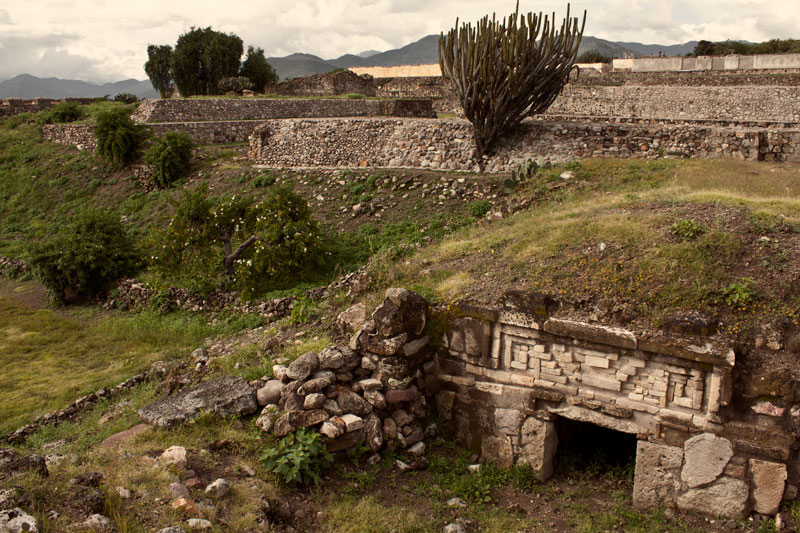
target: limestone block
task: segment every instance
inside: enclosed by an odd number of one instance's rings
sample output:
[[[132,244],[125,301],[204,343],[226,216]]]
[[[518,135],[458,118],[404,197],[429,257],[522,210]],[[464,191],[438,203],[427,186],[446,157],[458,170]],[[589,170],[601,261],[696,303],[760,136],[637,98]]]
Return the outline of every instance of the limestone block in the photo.
[[[496,432],[500,434],[511,435],[518,435],[524,417],[523,413],[515,409],[509,409],[499,408],[495,410],[495,424]]]
[[[685,441],[684,448],[685,463],[680,477],[689,487],[693,488],[708,484],[716,480],[722,473],[733,455],[732,445],[728,440],[710,433],[704,433]]]
[[[749,463],[753,481],[753,496],[754,510],[759,513],[767,515],[773,515],[777,513],[784,493],[785,483],[787,476],[787,472],[786,465],[779,463],[764,461],[756,459],[750,459]]]
[[[740,518],[744,516],[747,510],[747,503],[750,490],[744,481],[727,477],[723,477],[708,487],[691,489],[677,498],[678,508],[685,511],[692,511],[730,518]]]
[[[521,464],[529,464],[540,480],[548,479],[553,473],[553,463],[558,441],[556,428],[554,423],[537,419],[529,416],[524,422],[520,435],[520,447],[517,462]]]
[[[437,395],[436,400],[436,404],[440,415],[444,419],[449,421],[452,417],[452,410],[455,398],[455,393],[451,391],[440,391]]]
[[[509,468],[513,463],[513,450],[511,438],[507,436],[483,436],[481,443],[481,448],[482,458],[486,460],[490,460],[497,466],[501,468]]]
[[[643,441],[639,441],[637,447],[636,462],[633,493],[633,506],[644,509],[652,509],[662,507],[675,507],[678,491],[680,487],[680,471],[683,460],[683,452],[681,448]]]

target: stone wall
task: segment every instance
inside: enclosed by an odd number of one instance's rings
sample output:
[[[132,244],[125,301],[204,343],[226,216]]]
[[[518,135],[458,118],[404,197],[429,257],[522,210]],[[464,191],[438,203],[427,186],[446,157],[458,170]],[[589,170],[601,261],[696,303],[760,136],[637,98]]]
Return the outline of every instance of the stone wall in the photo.
[[[795,71],[800,70],[800,54],[765,54],[761,55],[742,55],[683,57],[649,57],[618,59],[613,60],[612,65],[615,70],[627,69],[636,72],[654,72],[692,70],[720,71],[755,70],[786,70]]]
[[[435,120],[374,118],[370,119],[318,119],[269,121],[255,130],[250,140],[250,155],[258,164],[278,168],[307,168],[400,167],[451,170],[474,170],[477,162],[473,155],[474,148],[470,123],[457,119]],[[800,161],[800,130],[792,129],[773,130],[768,134],[760,128],[730,128],[706,126],[580,122],[527,121],[499,147],[496,155],[485,161],[485,170],[489,172],[510,171],[527,158],[542,156],[554,162],[587,157],[628,157],[643,158],[676,157],[708,158],[725,156],[751,160],[768,159],[786,161]]]
[[[51,125],[44,125],[42,128],[42,136],[44,140],[55,143],[75,146],[80,150],[88,150],[92,151],[96,150],[97,145],[92,126],[84,124],[55,124]]]
[[[237,121],[262,119],[285,118],[356,117],[381,115],[388,109],[384,103],[378,100],[364,99],[169,99],[167,100],[145,100],[132,115],[134,120],[141,123],[219,121]],[[430,116],[432,112],[420,102],[419,107],[421,116]]]
[[[441,76],[440,64],[409,65],[403,65],[388,67],[375,66],[371,67],[353,67],[348,70],[359,75],[368,75],[377,78],[419,77]]]
[[[669,87],[657,86],[585,87],[569,85],[548,110],[548,113],[600,117],[624,117],[670,119],[696,119],[768,121],[791,122],[800,123],[800,86],[790,87],[743,86],[731,87]]]
[[[602,325],[549,316],[551,306],[536,295],[508,294],[502,307],[494,309],[463,307],[447,317],[447,328],[436,358],[440,388],[436,400],[440,415],[452,421],[459,437],[472,449],[501,466],[529,463],[542,479],[550,476],[557,444],[557,425],[564,420],[583,422],[638,436],[633,502],[641,508],[671,507],[740,519],[752,509],[763,514],[775,514],[782,499],[794,442],[791,432],[768,417],[741,417],[731,406],[736,355],[731,347],[710,337],[667,336],[660,332],[634,332]]]
[[[0,117],[5,116],[9,116],[31,112],[35,113],[52,107],[66,101],[74,102],[80,105],[93,103],[99,98],[69,98],[59,99],[41,98],[29,99],[7,98],[0,101]]]
[[[338,72],[318,74],[296,78],[266,87],[265,93],[270,94],[294,96],[325,96],[351,94],[362,94],[368,96],[375,96],[375,87],[371,76],[360,76],[348,70]]]

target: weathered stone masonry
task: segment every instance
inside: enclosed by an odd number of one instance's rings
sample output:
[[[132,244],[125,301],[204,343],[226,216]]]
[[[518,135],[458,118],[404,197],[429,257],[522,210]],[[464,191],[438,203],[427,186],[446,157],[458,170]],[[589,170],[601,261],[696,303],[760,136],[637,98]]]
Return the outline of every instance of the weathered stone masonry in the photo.
[[[453,421],[460,440],[501,466],[527,462],[543,479],[551,475],[557,443],[557,424],[563,419],[585,422],[638,436],[633,504],[643,508],[672,507],[731,517],[742,517],[751,509],[764,514],[775,514],[783,497],[793,438],[769,420],[738,420],[725,413],[731,400],[735,354],[729,346],[716,344],[708,338],[668,338],[656,333],[645,334],[567,319],[548,318],[545,306],[516,305],[524,298],[498,309],[464,308],[458,316],[449,318],[449,329],[436,358],[441,389],[436,398],[440,414]]]

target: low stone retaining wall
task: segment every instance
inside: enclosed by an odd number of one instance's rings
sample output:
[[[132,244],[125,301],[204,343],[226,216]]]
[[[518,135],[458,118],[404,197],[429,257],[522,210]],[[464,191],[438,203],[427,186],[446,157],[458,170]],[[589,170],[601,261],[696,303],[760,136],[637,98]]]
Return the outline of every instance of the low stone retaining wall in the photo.
[[[260,165],[279,168],[309,168],[398,167],[469,171],[477,168],[470,124],[463,120],[362,119],[272,120],[256,129],[250,139],[250,156]],[[660,124],[629,124],[589,122],[553,122],[537,120],[526,122],[503,142],[494,156],[485,161],[485,170],[489,172],[510,171],[527,158],[542,156],[552,161],[592,157],[631,157],[638,158],[687,157],[698,158],[731,157],[750,160],[767,159],[785,161],[800,161],[800,129],[766,131],[756,128],[729,128]]]
[[[509,293],[500,308],[461,307],[447,317],[446,333],[436,358],[440,387],[436,402],[441,415],[454,423],[459,439],[498,465],[528,464],[544,479],[552,473],[559,423],[583,422],[636,436],[638,440],[633,501],[639,508],[673,507],[739,519],[752,509],[762,514],[776,514],[783,499],[788,466],[795,455],[790,420],[779,422],[773,417],[785,414],[783,408],[769,415],[742,416],[731,408],[734,368],[737,356],[731,347],[711,337],[668,335],[658,332],[639,332],[550,316],[557,307],[533,294]]]
[[[390,115],[395,108],[393,104],[379,100],[363,99],[341,99],[188,99],[144,100],[131,117],[136,121],[141,123],[162,122],[235,121],[259,119],[294,118],[352,117]],[[414,105],[408,104],[402,106],[403,112],[400,116],[412,116],[408,114],[413,108],[413,116],[424,117],[434,116],[429,101],[426,106],[425,100],[416,99]]]
[[[94,135],[94,131],[92,126],[84,124],[55,124],[53,125],[44,125],[42,128],[42,136],[44,140],[58,144],[64,144],[74,146],[80,150],[86,150],[95,151],[97,147],[97,143]]]
[[[98,100],[98,98],[67,98],[61,99],[41,98],[29,99],[7,98],[0,101],[0,117],[5,116],[10,116],[30,112],[35,113],[52,107],[66,101],[73,102],[80,105],[89,104]]]

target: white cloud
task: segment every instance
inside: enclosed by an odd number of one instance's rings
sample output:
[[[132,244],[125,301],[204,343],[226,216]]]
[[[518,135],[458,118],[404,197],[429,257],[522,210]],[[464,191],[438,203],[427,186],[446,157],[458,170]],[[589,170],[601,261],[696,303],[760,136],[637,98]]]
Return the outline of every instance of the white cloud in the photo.
[[[304,51],[327,59],[371,49],[384,50],[401,46],[431,34],[447,31],[457,19],[473,22],[495,11],[500,18],[513,11],[514,1],[460,0],[263,0],[257,3],[225,4],[184,0],[137,0],[134,5],[123,0],[52,0],[48,1],[6,0],[0,12],[0,80],[22,73],[105,81],[131,77],[143,79],[147,44],[174,44],[178,36],[196,25],[238,34],[246,45],[261,46],[269,57]],[[729,38],[759,41],[774,38],[800,37],[800,1],[782,4],[776,17],[774,5],[762,0],[706,0],[702,3],[685,0],[614,0],[586,1],[572,4],[572,16],[588,11],[586,34],[611,40],[671,44],[697,39],[721,40]],[[520,11],[539,10],[562,17],[567,3],[562,0],[521,0]]]

